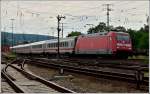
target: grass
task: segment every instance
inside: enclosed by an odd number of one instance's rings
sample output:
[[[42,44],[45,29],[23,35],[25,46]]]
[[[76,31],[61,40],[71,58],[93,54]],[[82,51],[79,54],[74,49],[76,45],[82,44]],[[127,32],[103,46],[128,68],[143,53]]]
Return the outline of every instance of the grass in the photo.
[[[15,53],[10,52],[10,53],[5,54],[4,56],[5,60],[10,61],[14,60],[16,57]],[[2,56],[3,56],[3,55],[2,54]]]
[[[149,59],[149,56],[137,55],[139,56],[132,56],[127,59]]]
[[[144,72],[144,77],[149,77],[149,72]]]
[[[143,59],[143,63],[148,64],[149,62],[149,56],[146,56],[141,55],[137,56],[133,56],[128,58],[129,59]]]

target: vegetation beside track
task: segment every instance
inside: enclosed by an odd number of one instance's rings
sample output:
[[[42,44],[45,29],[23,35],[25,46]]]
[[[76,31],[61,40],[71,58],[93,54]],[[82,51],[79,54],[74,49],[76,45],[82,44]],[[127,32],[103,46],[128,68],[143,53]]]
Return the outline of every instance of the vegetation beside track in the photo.
[[[149,56],[139,55],[137,56],[128,57],[128,59],[142,59],[144,61],[142,63],[148,64],[149,62]]]
[[[2,62],[5,63],[10,62],[16,58],[17,58],[16,54],[11,52],[7,53],[2,53]]]

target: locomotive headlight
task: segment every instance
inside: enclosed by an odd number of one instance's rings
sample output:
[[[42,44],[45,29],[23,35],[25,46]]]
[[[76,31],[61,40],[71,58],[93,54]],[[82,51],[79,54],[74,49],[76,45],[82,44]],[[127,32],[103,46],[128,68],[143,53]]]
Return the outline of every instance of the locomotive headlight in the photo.
[[[117,43],[117,46],[123,46],[123,44],[119,43]]]
[[[131,47],[131,44],[127,44],[124,46]]]

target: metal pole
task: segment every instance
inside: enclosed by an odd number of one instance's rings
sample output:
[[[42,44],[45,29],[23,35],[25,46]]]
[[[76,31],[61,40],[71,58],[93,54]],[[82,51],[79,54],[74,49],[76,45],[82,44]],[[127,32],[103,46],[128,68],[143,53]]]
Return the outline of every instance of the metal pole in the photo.
[[[109,14],[110,16],[109,11],[113,11],[112,10],[109,6],[113,4],[104,4],[104,6],[107,6],[107,10],[106,8],[107,12],[107,21],[108,33],[110,31],[109,24]]]
[[[58,60],[60,58],[59,45],[59,34],[60,30],[59,26],[60,20],[60,16],[58,14],[57,18],[58,22],[58,29],[57,27],[58,35],[58,41],[57,45],[58,49],[57,51],[58,55]]]
[[[63,37],[63,22],[62,24],[62,39]]]
[[[107,4],[107,21],[108,33],[109,31],[109,4]]]
[[[57,16],[58,24],[58,29],[57,27],[58,35],[58,41],[57,45],[58,49],[57,54],[58,52],[58,60],[60,57],[60,53],[59,46],[60,42],[59,38],[60,28],[60,22],[61,18],[64,18],[65,20],[65,16],[61,16],[59,15]]]
[[[4,46],[6,46],[6,34],[5,36],[6,32],[6,27],[4,27]]]
[[[13,37],[13,32],[14,26],[13,23],[14,25],[13,21],[16,19],[10,19],[12,22],[12,28],[11,26],[12,30],[12,48],[14,44],[14,40],[15,41]]]

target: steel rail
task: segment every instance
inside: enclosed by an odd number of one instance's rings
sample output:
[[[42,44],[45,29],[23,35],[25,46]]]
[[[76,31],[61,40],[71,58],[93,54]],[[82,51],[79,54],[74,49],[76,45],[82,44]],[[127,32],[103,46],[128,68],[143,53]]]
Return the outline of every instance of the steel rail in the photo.
[[[75,93],[75,92],[66,88],[54,83],[50,81],[48,81],[43,78],[33,74],[25,71],[24,69],[20,69],[12,65],[9,65],[14,68],[20,72],[21,72],[26,75],[30,76],[44,84],[50,87],[51,88],[52,88],[60,92],[65,93]]]
[[[10,78],[4,70],[1,71],[3,77],[7,80],[8,84],[13,88],[16,93],[25,93],[25,90],[23,89]]]
[[[104,61],[103,62],[95,61],[89,61],[92,63],[87,63],[87,59],[85,64],[85,62],[83,63],[79,63],[82,61],[78,60],[66,59],[68,60],[64,59],[66,60],[62,59],[60,63],[62,63],[62,61],[65,62],[71,62],[79,64],[83,65],[81,64],[86,65],[94,66],[93,65],[95,66],[102,67],[107,67],[121,69],[130,70],[137,71],[141,70],[139,71],[144,71],[148,72],[149,68],[148,66],[143,66],[145,67],[136,65],[135,66],[131,65],[133,66],[126,64],[118,63],[114,63],[110,62],[112,63]],[[40,59],[36,58],[35,60],[47,60],[47,61],[51,59]],[[95,64],[91,62],[93,62],[98,62]],[[123,62],[121,61],[116,61],[119,62]],[[111,60],[106,60],[109,61]],[[55,62],[54,60],[53,62]]]
[[[75,72],[82,73],[94,76],[106,77],[124,80],[132,82],[137,83],[138,88],[140,83],[141,85],[142,83],[146,85],[148,85],[147,81],[148,83],[148,81],[143,80],[143,75],[138,73],[140,72],[138,71],[136,71],[135,74],[132,75],[124,73],[114,72],[110,72],[99,70],[98,71],[96,70],[87,69],[83,68],[79,68],[71,66],[64,65],[51,63],[40,61],[28,60],[31,62],[35,64],[41,65],[44,66],[53,68],[54,67],[58,69],[62,69],[61,68],[65,70]]]

